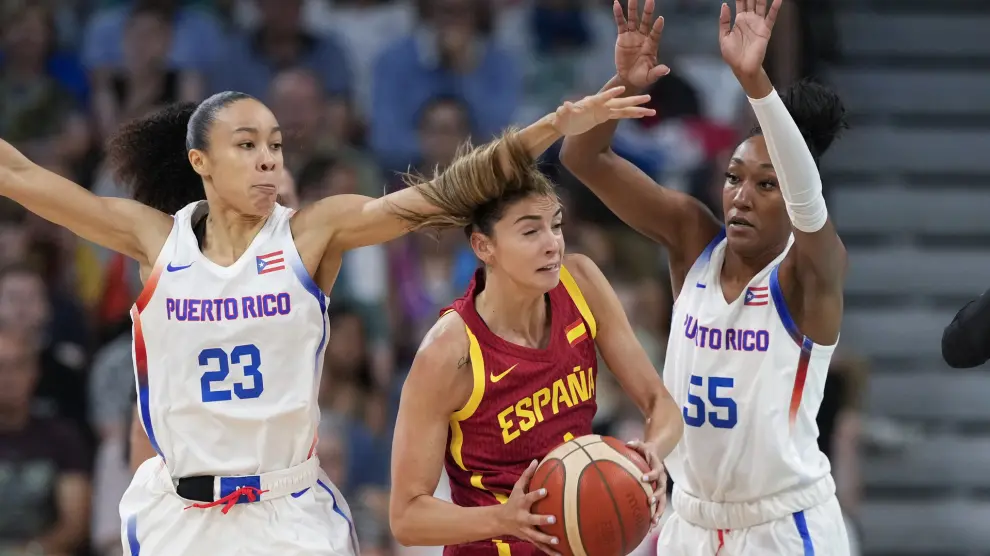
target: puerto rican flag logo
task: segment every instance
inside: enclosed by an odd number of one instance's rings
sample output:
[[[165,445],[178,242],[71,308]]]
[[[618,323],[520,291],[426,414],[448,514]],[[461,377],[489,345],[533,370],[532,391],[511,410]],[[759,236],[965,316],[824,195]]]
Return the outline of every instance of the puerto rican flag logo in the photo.
[[[285,269],[285,261],[283,255],[283,250],[277,251],[262,255],[256,257],[256,262],[257,272],[259,275],[279,271]]]
[[[769,304],[769,294],[767,285],[762,287],[751,287],[746,289],[744,305],[749,306],[764,306]]]

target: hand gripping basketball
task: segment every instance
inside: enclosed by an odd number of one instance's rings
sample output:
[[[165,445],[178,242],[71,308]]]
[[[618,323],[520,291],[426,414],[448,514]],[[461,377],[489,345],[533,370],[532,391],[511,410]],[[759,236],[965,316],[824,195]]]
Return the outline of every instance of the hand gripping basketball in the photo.
[[[546,496],[546,489],[542,488],[528,493],[525,490],[538,466],[538,462],[534,459],[516,482],[506,503],[501,506],[503,528],[506,533],[533,544],[544,552],[553,556],[561,556],[552,547],[560,542],[558,538],[542,533],[535,526],[555,523],[557,518],[553,516],[531,514],[530,508],[537,501]]]
[[[653,509],[652,516],[651,529],[658,525],[666,505],[666,495],[667,475],[661,458],[657,454],[654,444],[637,440],[627,442],[627,446],[635,450],[645,459],[650,471],[641,478],[642,482],[652,484],[655,494],[651,504]]]

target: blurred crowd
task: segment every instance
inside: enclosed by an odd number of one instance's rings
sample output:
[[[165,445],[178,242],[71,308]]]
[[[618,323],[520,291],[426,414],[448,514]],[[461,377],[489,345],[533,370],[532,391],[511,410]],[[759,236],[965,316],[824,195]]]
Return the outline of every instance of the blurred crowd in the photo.
[[[5,0],[0,3],[0,135],[46,167],[104,196],[126,196],[103,156],[103,144],[122,123],[177,101],[197,101],[223,89],[247,92],[269,104],[285,134],[286,185],[282,203],[299,207],[331,194],[354,193],[375,196],[402,186],[400,171],[431,172],[448,164],[463,141],[483,142],[509,125],[526,125],[563,102],[598,90],[612,75],[615,31],[610,0]],[[120,555],[118,502],[130,478],[126,451],[134,392],[128,310],[140,288],[136,264],[84,242],[0,198],[0,499],[0,554]],[[462,293],[477,262],[460,233],[415,233],[401,240],[348,253],[331,298],[331,331],[320,395],[323,412],[318,450],[322,465],[353,507],[364,555],[395,554],[387,517],[391,432],[403,378],[419,342],[441,308]],[[662,184],[695,194],[717,211],[727,156],[753,123],[740,89],[717,55],[717,1],[668,0],[659,4],[668,26],[660,56],[674,71],[650,90],[656,117],[622,123],[614,148]],[[557,164],[553,150],[542,161],[565,201],[567,249],[589,255],[608,274],[657,370],[662,369],[672,303],[662,250],[628,230]],[[768,69],[778,86],[815,74],[835,50],[826,3],[795,0],[774,35]],[[852,438],[861,364],[840,362],[839,380],[831,381],[822,420],[823,448],[833,452]],[[605,371],[599,383],[596,431],[628,439],[641,433],[641,420]],[[854,476],[856,466],[839,456],[832,457],[838,475]],[[843,501],[852,511],[857,496],[852,478]]]

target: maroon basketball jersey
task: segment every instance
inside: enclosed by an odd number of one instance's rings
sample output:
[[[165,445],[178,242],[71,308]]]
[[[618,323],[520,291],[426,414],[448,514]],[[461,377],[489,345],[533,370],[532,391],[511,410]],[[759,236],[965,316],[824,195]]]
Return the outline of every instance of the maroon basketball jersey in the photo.
[[[457,311],[465,323],[470,345],[469,355],[474,384],[471,396],[465,406],[451,416],[445,467],[449,477],[453,502],[461,506],[483,506],[506,502],[514,484],[532,460],[541,460],[555,447],[566,441],[592,432],[592,421],[597,408],[595,396],[597,361],[595,342],[596,323],[581,292],[566,268],[562,267],[559,284],[548,293],[551,319],[549,343],[545,349],[534,349],[510,343],[492,333],[476,311],[474,298],[484,287],[484,270],[478,270],[465,295],[442,312]],[[540,554],[534,546],[510,537],[444,548],[445,556],[463,555],[526,556]]]

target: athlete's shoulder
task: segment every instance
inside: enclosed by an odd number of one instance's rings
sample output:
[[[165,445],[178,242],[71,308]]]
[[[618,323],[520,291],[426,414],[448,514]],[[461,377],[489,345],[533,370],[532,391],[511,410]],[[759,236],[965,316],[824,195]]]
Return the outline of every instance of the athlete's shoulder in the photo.
[[[585,255],[581,254],[566,254],[563,259],[562,265],[573,278],[579,287],[589,285],[589,277],[591,277],[602,274],[600,269],[594,261]]]
[[[450,309],[438,319],[424,337],[416,354],[416,361],[425,364],[434,369],[463,366],[469,357],[469,342],[465,322],[458,312]]]
[[[586,299],[588,303],[594,305],[594,300],[599,298],[602,292],[609,291],[611,287],[605,275],[593,260],[583,254],[570,254],[565,256],[563,266],[573,282],[572,287],[576,287],[582,298]],[[562,275],[562,282],[565,280]]]
[[[424,338],[416,354],[404,388],[430,399],[434,410],[444,414],[449,414],[464,406],[470,396],[473,385],[473,377],[469,366],[471,362],[469,341],[463,319],[454,311],[450,311],[441,316]]]

